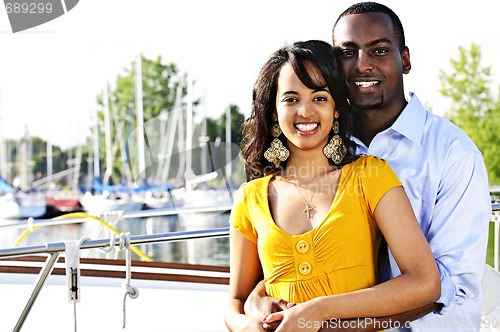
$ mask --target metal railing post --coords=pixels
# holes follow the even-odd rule
[[[59,252],[55,252],[50,254],[47,259],[44,266],[40,272],[37,279],[32,293],[24,309],[20,316],[16,325],[13,330],[14,332],[18,332],[21,328],[25,321],[38,295],[48,276],[50,275],[59,256]]]

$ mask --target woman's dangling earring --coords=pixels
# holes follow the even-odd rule
[[[286,148],[278,137],[281,135],[282,131],[278,123],[276,122],[272,125],[271,132],[274,138],[272,142],[270,147],[265,151],[264,155],[265,159],[274,164],[277,169],[282,161],[286,161],[290,153],[288,149]]]
[[[344,158],[347,153],[347,149],[340,136],[339,137],[340,128],[340,124],[336,117],[335,119],[332,128],[334,135],[326,146],[324,147],[323,152],[327,158],[331,158],[335,165],[340,165]]]

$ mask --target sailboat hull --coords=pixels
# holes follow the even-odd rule
[[[46,206],[45,202],[29,199],[16,200],[13,196],[9,195],[5,195],[0,198],[0,219],[19,219],[34,218],[38,218],[44,215],[46,211]]]

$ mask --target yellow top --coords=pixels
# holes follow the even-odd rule
[[[269,209],[268,188],[272,175],[250,181],[243,184],[231,214],[230,223],[249,240],[257,244],[259,256],[262,265],[267,295],[280,298],[289,302],[298,303],[320,296],[342,293],[370,287],[376,283],[377,257],[382,236],[373,217],[373,212],[379,201],[388,190],[402,184],[384,160],[371,156],[362,156],[352,163],[343,166],[336,195],[328,213],[320,224],[304,234],[292,235],[279,228],[274,222]]]

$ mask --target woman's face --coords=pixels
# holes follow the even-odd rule
[[[312,150],[317,149],[321,151],[328,142],[328,138],[334,121],[335,103],[331,94],[326,86],[318,90],[314,90],[305,86],[299,79],[290,63],[286,63],[280,70],[276,100],[276,107],[278,122],[284,134],[288,141],[288,147],[293,154],[294,149],[305,150]],[[311,71],[316,69],[311,66]]]

